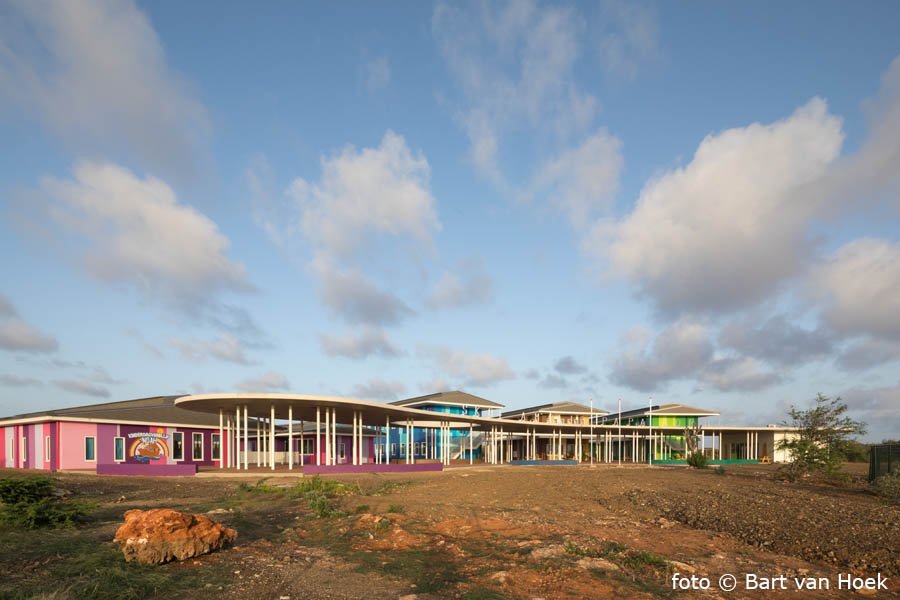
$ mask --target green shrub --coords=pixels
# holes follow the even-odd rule
[[[687,461],[688,465],[694,468],[699,469],[706,469],[708,466],[708,460],[703,452],[694,452],[688,457]]]
[[[404,512],[404,508],[402,506],[395,504],[391,504],[388,508],[386,512],[388,513],[401,514]]]
[[[900,504],[900,471],[896,470],[876,479],[873,483],[873,487],[878,495],[895,504]]]
[[[87,513],[88,507],[84,504],[66,501],[54,495],[55,481],[49,477],[36,476],[23,478],[8,478],[0,479],[0,522],[9,526],[33,529],[44,527],[63,527],[72,526]]]
[[[717,475],[725,475],[726,471],[724,467],[720,465],[719,464],[714,471]]]
[[[349,495],[358,491],[358,486],[352,486],[338,481],[325,479],[316,476],[311,478],[304,478],[289,491],[292,497],[302,498],[317,517],[322,518],[345,514],[333,506],[332,498],[339,496]]]

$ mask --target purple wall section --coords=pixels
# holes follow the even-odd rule
[[[310,474],[361,473],[397,473],[443,471],[443,466],[441,463],[433,462],[431,463],[403,464],[375,464],[371,463],[360,465],[344,464],[332,466],[327,466],[307,465],[303,467],[303,474]]]
[[[156,477],[157,476],[192,476],[196,474],[197,470],[197,464],[185,464],[181,463],[160,465],[150,468],[143,464],[115,463],[111,464],[97,464],[97,475],[117,475],[140,476]]]

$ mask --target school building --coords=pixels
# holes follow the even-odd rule
[[[778,442],[797,433],[792,428],[772,425],[764,427],[711,426],[703,421],[720,413],[681,404],[662,404],[615,413],[571,402],[554,403],[503,412],[504,405],[461,391],[448,391],[387,403],[336,397],[289,394],[248,393],[163,396],[30,413],[0,419],[0,467],[57,470],[90,470],[100,474],[147,475],[191,475],[203,470],[302,469],[304,473],[441,470],[452,464],[546,464],[619,463],[680,464],[686,459],[688,430],[698,432],[698,449],[714,462],[782,462],[788,459]]]

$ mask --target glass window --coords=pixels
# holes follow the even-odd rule
[[[183,437],[183,432],[173,432],[173,441],[172,454],[173,460],[183,460],[184,456]]]
[[[345,444],[346,443],[342,442],[339,445],[339,458],[343,460],[346,456],[345,451]]]
[[[199,432],[194,432],[192,435],[192,460],[197,461],[203,461],[203,433]]]
[[[51,459],[51,436],[45,436],[45,447],[44,460],[48,463]]]
[[[95,446],[96,442],[96,438],[92,436],[87,436],[85,439],[84,457],[86,461],[95,461],[96,459]]]
[[[114,440],[114,460],[117,462],[121,462],[125,460],[125,439],[122,437],[115,437]]]
[[[304,437],[303,444],[303,454],[308,455],[313,454],[313,445],[314,439],[305,439]]]
[[[211,446],[212,460],[220,460],[221,454],[221,439],[220,434],[216,433],[211,433]]]

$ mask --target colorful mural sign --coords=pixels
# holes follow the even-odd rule
[[[167,443],[168,435],[161,432],[139,432],[128,434],[128,439],[133,440],[130,445],[129,452],[131,457],[140,462],[145,462],[156,461],[169,455],[169,449]]]

